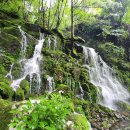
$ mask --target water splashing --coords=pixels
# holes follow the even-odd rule
[[[90,48],[83,46],[84,62],[85,65],[89,72],[89,79],[91,83],[100,88],[101,88],[101,96],[99,98],[99,103],[105,106],[113,109],[117,109],[117,105],[116,107],[115,102],[121,101],[126,102],[130,96],[130,95],[126,89],[124,87],[117,79],[114,72],[102,59],[95,51],[93,48]]]

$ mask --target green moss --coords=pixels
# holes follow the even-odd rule
[[[79,80],[80,74],[81,72],[79,67],[74,67],[72,72],[73,74],[73,76],[75,80]]]
[[[2,50],[6,52],[6,55],[10,55],[15,58],[19,58],[18,57],[20,50],[20,42],[17,38],[16,36],[3,32],[1,32],[0,38],[1,40],[0,45],[2,49]]]
[[[9,113],[10,109],[11,111],[11,107],[12,107],[10,102],[9,101],[0,99],[0,130],[8,130],[8,124],[9,124],[12,117],[12,114]]]
[[[6,54],[1,54],[0,57],[0,64],[1,74],[6,75],[7,71],[9,72],[10,68],[10,65],[13,63],[14,59],[10,56],[4,55]]]
[[[116,104],[120,107],[117,108],[121,111],[123,111],[130,112],[130,105],[124,102],[119,102]]]
[[[12,88],[11,88],[9,83],[7,79],[1,76],[0,75],[1,80],[0,78],[0,96],[4,99],[12,99],[13,93],[14,93]]]
[[[102,128],[107,128],[108,124],[107,121],[103,121],[101,125]]]
[[[24,89],[24,93],[25,95],[28,94],[30,88],[29,83],[27,80],[22,80],[22,82],[20,84],[20,89],[21,87],[23,91]]]
[[[64,84],[57,84],[56,87],[56,92],[62,91],[62,95],[69,97],[74,96],[73,90],[72,92],[70,86],[68,86]]]
[[[122,59],[121,58],[123,59],[124,57],[124,53],[125,55],[124,50],[122,47],[119,47],[115,45],[112,43],[107,43],[103,44],[99,44],[98,48],[103,51],[103,52],[107,57],[108,55],[112,57],[118,58]]]
[[[19,62],[15,62],[14,66],[13,64],[12,74],[14,78],[15,79],[19,78],[21,71],[21,64]]]
[[[18,101],[20,101],[24,99],[24,90],[21,89],[23,88],[18,88],[15,93],[15,99]]]
[[[85,116],[80,114],[72,114],[71,117],[70,115],[68,119],[74,123],[74,129],[77,130],[89,130],[89,128],[87,120]]]

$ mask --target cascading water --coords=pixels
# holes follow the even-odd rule
[[[53,49],[55,51],[57,48],[57,36],[54,36],[54,39],[52,43],[51,39],[51,36],[48,36],[48,46],[47,44],[48,49]]]
[[[110,108],[113,109],[117,109],[117,107],[115,103],[119,101],[126,102],[127,102],[128,98],[130,98],[130,94],[128,92],[124,87],[117,79],[112,68],[109,67],[95,51],[93,48],[90,48],[83,46],[84,62],[86,68],[88,69],[89,73],[89,78],[90,82],[101,89],[101,96],[99,98],[99,102],[100,104]]]
[[[54,50],[56,50],[57,46],[57,36],[54,36]]]
[[[77,98],[83,99],[84,96],[84,92],[80,82],[79,81],[77,88],[75,85],[75,93],[76,97],[79,97]]]
[[[21,55],[21,58],[25,58],[26,51],[27,45],[27,38],[24,31],[21,29],[21,26],[18,26],[18,28],[20,32],[22,37],[21,44],[21,53],[20,51]]]
[[[48,38],[48,47],[50,50],[51,46],[51,40],[49,36]]]
[[[30,76],[30,92],[31,94],[32,83],[34,79],[36,83],[36,91],[39,92],[40,88],[41,77],[40,76],[40,62],[42,58],[41,53],[42,48],[44,40],[44,35],[42,34],[40,34],[40,39],[38,41],[37,45],[35,47],[34,53],[32,58],[28,59],[25,58],[27,43],[27,39],[24,31],[19,27],[22,37],[22,43],[21,52],[23,55],[21,56],[23,56],[21,60],[20,61],[21,65],[22,63],[21,77],[19,79],[13,80],[12,85],[11,83],[11,87],[15,90],[18,88],[22,80],[23,80],[27,77],[25,76]]]
[[[72,85],[72,81],[71,77],[67,77],[66,82],[67,85],[71,87]]]
[[[10,73],[6,73],[8,74],[4,77],[7,77],[11,80],[13,80],[12,72],[13,66],[15,64],[11,64],[9,72]]]
[[[53,92],[54,88],[54,81],[53,77],[52,77],[48,75],[47,78],[46,90],[50,93]]]

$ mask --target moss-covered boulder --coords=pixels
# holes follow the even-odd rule
[[[8,54],[9,55],[15,58],[19,58],[18,57],[20,50],[20,45],[21,47],[20,42],[16,36],[10,34],[5,32],[1,32],[0,37],[1,40],[0,45],[3,51],[7,52]]]
[[[22,101],[24,98],[24,90],[22,88],[18,88],[15,93],[14,96],[15,100],[18,101]]]
[[[10,87],[10,84],[8,80],[2,76],[0,76],[0,96],[4,99],[12,99],[12,97],[14,93],[13,89]]]
[[[0,57],[0,70],[2,71],[0,71],[2,75],[6,75],[9,71],[10,69],[10,65],[13,63],[14,59],[10,56],[5,55],[4,52],[1,52]],[[1,49],[1,51],[2,51],[2,50]]]
[[[23,91],[24,89],[24,94],[28,94],[29,93],[30,85],[29,87],[29,82],[26,80],[22,80],[24,81],[21,81],[20,85],[20,89],[21,87]]]
[[[16,61],[13,66],[12,71],[13,78],[15,79],[19,78],[21,71],[21,64],[20,63]]]
[[[77,130],[89,130],[89,126],[87,120],[85,116],[81,114],[76,113],[74,114],[73,114],[68,117],[69,121],[72,121],[73,125],[74,126],[70,126],[72,127],[71,130],[74,130],[72,129]],[[67,128],[66,130],[68,130]]]

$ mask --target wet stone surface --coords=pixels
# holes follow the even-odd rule
[[[115,123],[115,127],[114,125],[111,129],[110,127],[110,130],[130,130],[130,120],[128,121],[124,121],[118,122],[116,125]]]

